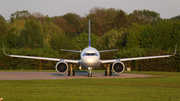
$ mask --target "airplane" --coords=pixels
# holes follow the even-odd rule
[[[81,51],[74,50],[60,49],[63,51],[75,52],[80,53],[80,60],[61,59],[57,58],[41,57],[32,56],[14,55],[6,54],[5,52],[4,43],[3,46],[3,50],[5,55],[11,57],[24,58],[37,59],[53,61],[57,61],[56,66],[55,64],[55,69],[57,72],[58,73],[63,74],[68,72],[68,76],[70,76],[70,71],[68,71],[69,67],[68,63],[71,64],[77,64],[81,66],[81,68],[85,68],[89,70],[88,76],[91,77],[92,77],[92,73],[91,70],[98,67],[103,64],[108,64],[113,63],[111,69],[113,70],[111,71],[110,72],[110,76],[112,75],[112,71],[117,74],[118,74],[122,73],[125,69],[124,61],[129,61],[136,60],[147,59],[162,58],[174,56],[176,53],[177,45],[176,43],[175,50],[174,54],[170,55],[152,56],[142,57],[124,58],[120,59],[102,60],[100,58],[100,53],[104,52],[117,51],[118,49],[109,50],[105,50],[99,51],[91,46],[90,28],[90,18],[89,20],[89,38],[88,47]],[[75,76],[75,72],[73,69],[73,76]],[[105,75],[107,76],[107,71],[105,71]],[[72,68],[70,68],[71,70],[71,74],[72,72]]]

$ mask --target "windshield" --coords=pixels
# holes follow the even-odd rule
[[[98,56],[97,53],[84,53],[83,56]]]

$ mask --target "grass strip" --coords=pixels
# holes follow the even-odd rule
[[[161,100],[165,101],[174,100],[179,100],[180,98],[179,94],[180,90],[180,73],[176,72],[132,72],[135,73],[146,74],[157,75],[157,77],[143,78],[130,78],[98,79],[76,79],[54,80],[1,80],[0,83],[0,97],[4,98],[4,101],[57,101],[57,100],[61,101],[65,101],[69,100],[74,101],[97,101],[104,100],[102,101],[115,100],[128,100],[132,101],[137,100],[156,101]],[[160,76],[158,78],[158,75],[162,75]]]

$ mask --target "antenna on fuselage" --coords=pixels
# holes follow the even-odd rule
[[[91,43],[90,32],[90,18],[89,20],[89,47],[91,47]]]

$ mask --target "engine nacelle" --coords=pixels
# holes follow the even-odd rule
[[[113,69],[114,73],[118,73],[116,74],[121,73],[124,71],[125,67],[124,63],[120,61],[118,62],[114,62],[112,66],[112,71]]]
[[[65,62],[61,61],[57,63],[55,67],[55,68],[58,73],[63,74],[67,72],[68,70],[68,64]]]

